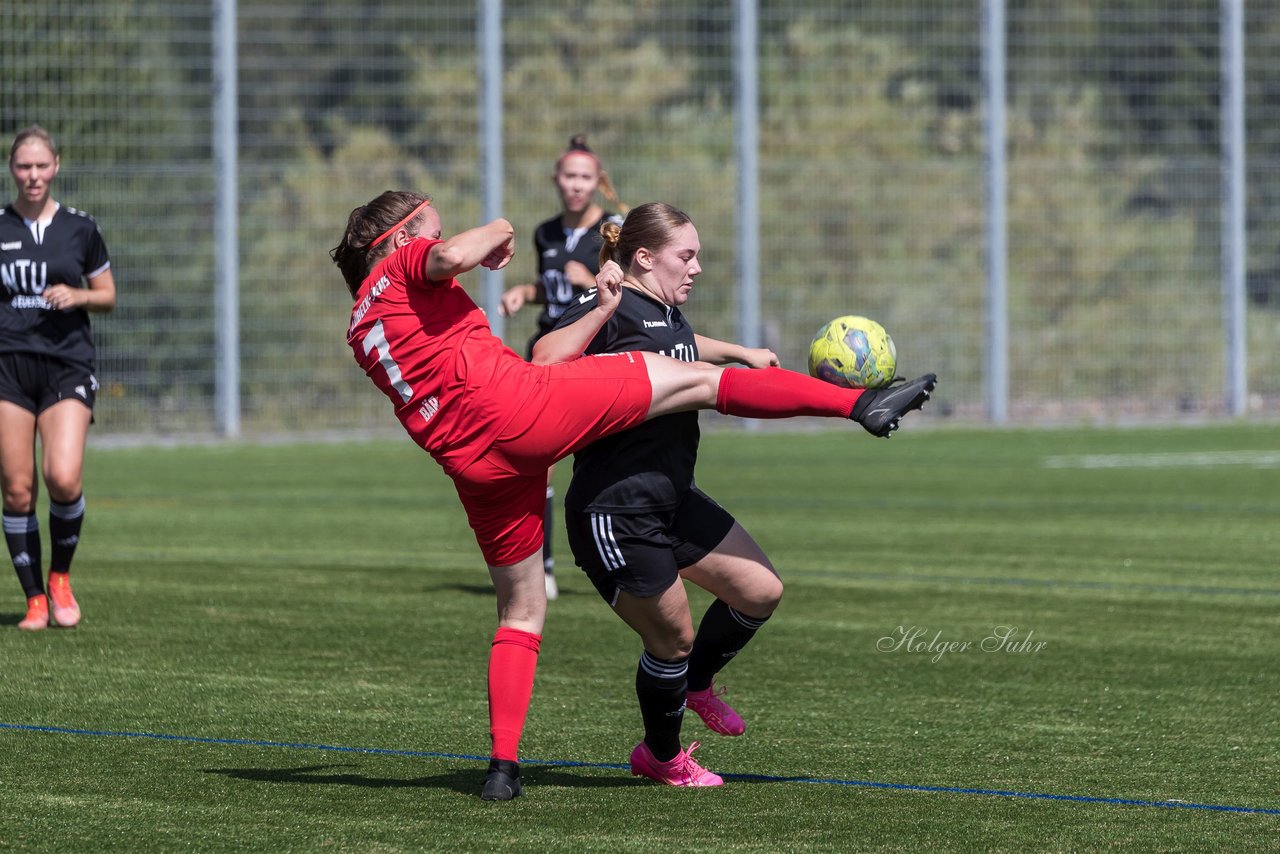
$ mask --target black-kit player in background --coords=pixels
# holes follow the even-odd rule
[[[585,290],[594,287],[601,245],[600,228],[605,221],[623,222],[621,216],[606,210],[596,200],[597,190],[623,215],[627,213],[597,155],[588,145],[584,135],[575,135],[557,160],[551,177],[560,197],[561,211],[538,225],[534,233],[534,246],[537,268],[535,282],[512,286],[502,295],[501,314],[512,317],[527,303],[541,304],[542,309],[537,319],[537,328],[527,344],[526,357],[530,359],[535,342],[554,327],[560,316]],[[547,473],[545,541],[543,554],[546,590],[549,599],[558,598],[558,587],[554,571],[552,511],[554,505],[553,466]]]
[[[645,733],[630,755],[631,773],[674,786],[720,786],[723,778],[701,767],[691,756],[698,742],[683,750],[679,736],[686,703],[716,733],[735,737],[746,730],[741,717],[712,689],[713,676],[748,643],[778,605],[784,588],[766,554],[734,518],[693,483],[700,435],[697,411],[668,414],[595,442],[575,454],[573,477],[566,496],[566,524],[573,555],[605,600],[644,642],[634,681]],[[774,352],[698,336],[681,312],[701,271],[699,234],[687,214],[666,204],[652,203],[633,208],[622,226],[604,225],[600,284],[622,282],[621,298],[610,316],[599,311],[594,293],[585,294],[535,346],[535,363],[552,363],[577,356],[642,350],[681,359],[765,369],[779,365]],[[696,637],[683,579],[699,585],[717,597],[701,619]]]
[[[10,148],[8,164],[18,192],[15,199],[0,212],[0,416],[0,486],[3,492],[3,526],[6,543],[27,601],[26,616],[17,625],[22,630],[77,626],[81,615],[70,585],[69,573],[84,518],[83,469],[85,447],[98,385],[94,372],[95,355],[88,312],[110,312],[116,303],[116,289],[106,246],[94,218],[52,199],[52,184],[60,168],[59,150],[49,133],[36,124],[19,131]],[[50,572],[46,589],[36,505],[38,490],[35,461],[37,435],[41,450],[41,471],[49,496]]]

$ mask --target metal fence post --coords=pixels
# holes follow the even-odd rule
[[[1225,387],[1225,406],[1230,415],[1241,416],[1247,411],[1247,343],[1245,291],[1247,263],[1245,162],[1244,23],[1243,0],[1221,0],[1222,99],[1221,104],[1223,175],[1222,212],[1222,273]]]
[[[986,372],[986,407],[988,420],[1003,424],[1008,418],[1009,355],[1007,289],[1007,237],[1006,208],[1007,180],[1005,112],[1006,87],[1005,0],[983,0],[982,65],[986,104],[985,127],[986,154],[987,316]]]
[[[479,124],[481,144],[483,200],[482,221],[487,222],[502,216],[503,198],[503,119],[502,0],[480,0],[479,42],[478,51],[481,88]],[[503,285],[503,270],[484,270],[482,302],[493,334],[501,338],[505,330],[500,308]]]
[[[239,268],[237,157],[238,135],[237,86],[237,0],[214,0],[212,28],[214,55],[212,74],[213,100],[213,146],[215,181],[214,223],[215,311],[215,416],[217,432],[228,439],[238,437],[241,429],[240,395],[239,306],[238,278]]]

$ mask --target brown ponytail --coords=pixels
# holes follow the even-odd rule
[[[630,207],[621,201],[609,177],[607,172],[601,169],[599,173],[599,190],[610,202],[620,215],[626,216],[630,211]]]
[[[617,261],[616,255],[621,234],[621,227],[614,221],[607,219],[600,225],[599,232],[602,238],[602,244],[599,257],[600,266],[611,260]]]

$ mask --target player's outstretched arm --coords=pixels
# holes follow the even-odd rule
[[[695,334],[695,340],[700,360],[718,365],[740,364],[753,368],[778,367],[780,363],[775,353],[767,348],[752,348]]]
[[[594,308],[572,323],[555,329],[540,338],[534,345],[532,359],[533,364],[552,364],[572,360],[582,355],[595,336],[614,314],[620,302],[623,277],[621,269],[614,261],[607,261],[595,278],[597,286],[594,292],[589,291],[578,299],[584,301],[594,297],[596,303]]]
[[[573,322],[556,328],[542,336],[533,346],[531,363],[542,365],[570,361],[581,356],[599,331],[608,321],[616,307],[616,302],[611,306],[602,306],[598,300],[596,306]],[[597,299],[599,291],[589,291],[579,299]]]
[[[500,218],[484,225],[465,231],[434,246],[429,250],[426,268],[427,278],[432,281],[446,281],[480,266],[495,270],[506,266],[514,253],[514,228],[508,220]]]

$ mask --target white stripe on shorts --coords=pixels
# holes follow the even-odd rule
[[[591,521],[593,536],[599,555],[607,571],[614,571],[626,565],[625,559],[614,537],[612,529],[612,517],[608,514],[591,513]]]

